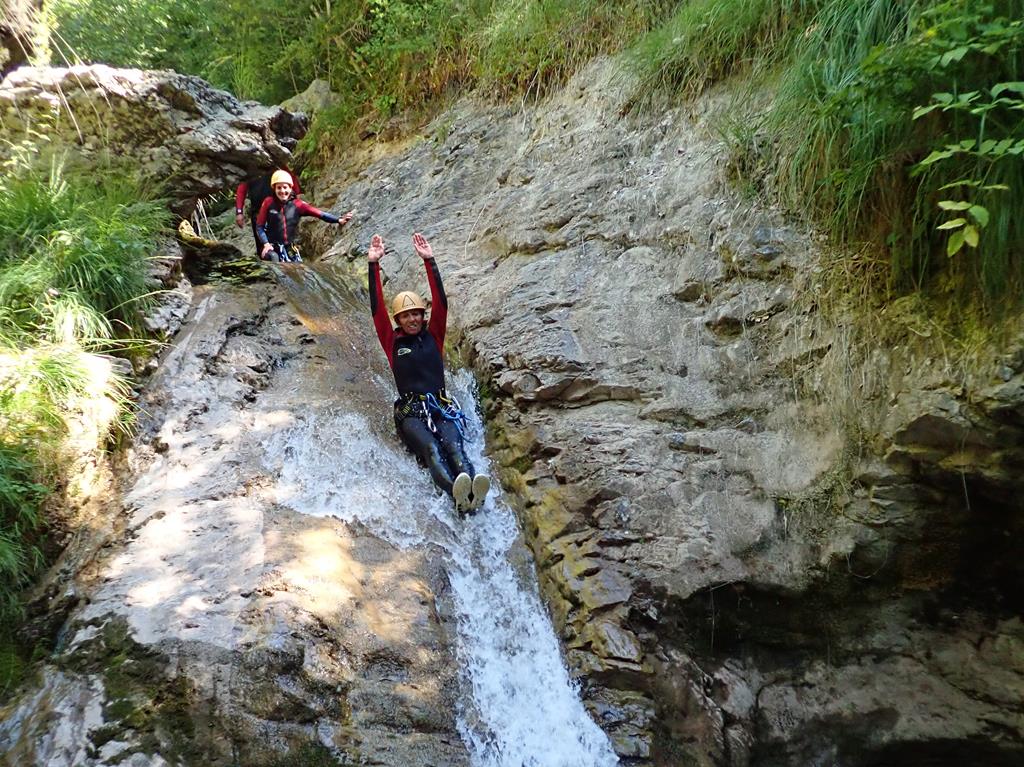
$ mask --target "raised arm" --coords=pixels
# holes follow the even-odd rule
[[[371,313],[378,338],[387,357],[390,366],[393,362],[392,357],[395,333],[385,305],[381,280],[379,260],[384,254],[383,239],[376,234],[372,237],[368,255],[368,287]]]
[[[413,237],[414,248],[419,256],[423,259],[431,292],[431,303],[428,330],[434,338],[439,348],[443,351],[447,320],[447,300],[440,274],[429,243],[423,235],[417,232]]]

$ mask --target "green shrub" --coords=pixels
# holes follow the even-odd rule
[[[125,405],[124,384],[111,379],[106,392],[89,391],[95,384],[89,372],[94,365],[90,352],[123,350],[137,329],[139,309],[147,300],[146,263],[168,214],[161,202],[147,200],[147,193],[129,177],[106,169],[83,172],[67,172],[58,161],[40,167],[22,158],[7,165],[5,182],[0,189],[0,620],[6,620],[17,611],[17,594],[42,564],[43,502],[59,475],[60,447],[67,430],[65,419],[71,402],[82,395],[108,396]]]
[[[934,150],[971,140],[977,148],[1005,149],[1024,136],[1018,93],[1006,91],[1001,99],[992,95],[993,86],[1023,79],[1021,52],[1024,42],[1020,1],[984,5],[958,0],[904,5],[877,0],[832,1],[816,18],[813,33],[802,46],[781,87],[772,122],[780,140],[777,149],[779,187],[790,207],[807,211],[845,241],[866,242],[889,251],[893,286],[900,290],[924,286],[936,272],[956,272],[961,283],[1003,293],[1020,271],[1021,232],[1014,215],[1024,192],[1022,155],[965,150],[929,160]],[[983,245],[969,264],[948,263],[947,235],[936,227],[949,218],[937,204],[951,197],[985,207],[992,220]],[[940,103],[927,110],[934,93],[965,108]],[[978,103],[959,101],[963,94],[975,94]]]

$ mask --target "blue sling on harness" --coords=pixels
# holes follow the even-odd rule
[[[450,397],[442,393],[440,402],[433,393],[424,394],[424,401],[427,407],[428,414],[432,411],[436,412],[439,416],[445,420],[452,421],[458,429],[460,436],[465,437],[466,416],[463,412],[459,403],[454,397]]]

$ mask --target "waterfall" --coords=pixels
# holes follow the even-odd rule
[[[606,736],[589,716],[564,665],[555,632],[538,593],[535,576],[513,512],[503,500],[501,488],[495,477],[485,506],[474,516],[458,518],[449,499],[437,492],[425,470],[371,416],[332,401],[297,413],[266,442],[264,464],[278,480],[274,491],[277,502],[303,514],[334,517],[359,524],[398,547],[434,547],[443,557],[451,586],[457,629],[457,653],[465,691],[458,715],[459,728],[474,767],[603,767],[618,763]],[[308,313],[317,302],[328,306],[331,317],[354,308],[366,315],[365,306],[355,304],[324,270],[307,268],[303,277],[284,277],[283,282],[300,311]],[[467,371],[449,372],[449,385],[468,415],[467,448],[478,471],[490,471],[472,378]],[[393,384],[378,374],[369,383],[379,402],[379,412],[389,416]],[[368,315],[361,321],[363,333],[372,333]]]

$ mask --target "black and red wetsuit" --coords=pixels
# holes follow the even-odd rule
[[[426,465],[436,485],[450,495],[455,477],[464,472],[473,477],[474,469],[464,449],[462,434],[456,424],[443,418],[430,418],[422,397],[429,394],[439,399],[443,397],[445,385],[443,349],[447,320],[447,300],[435,259],[424,259],[431,292],[431,307],[429,320],[416,335],[407,335],[399,328],[394,328],[384,302],[379,263],[369,262],[369,289],[371,313],[376,331],[393,373],[399,397],[395,404],[395,421],[399,434],[408,448]]]
[[[271,242],[275,247],[282,246],[286,252],[291,250],[296,243],[299,219],[304,216],[314,216],[334,225],[340,221],[337,216],[320,210],[302,200],[293,197],[283,203],[275,197],[266,197],[261,205],[256,222],[257,235],[261,246]]]
[[[261,247],[256,224],[258,214],[264,200],[268,197],[273,197],[273,192],[270,183],[271,173],[251,177],[240,183],[236,189],[235,208],[237,214],[243,213],[246,198],[249,202],[251,228],[256,248],[257,256],[261,255]],[[299,196],[301,192],[298,176],[284,167],[283,169],[289,172],[293,179],[293,191],[295,196]]]

